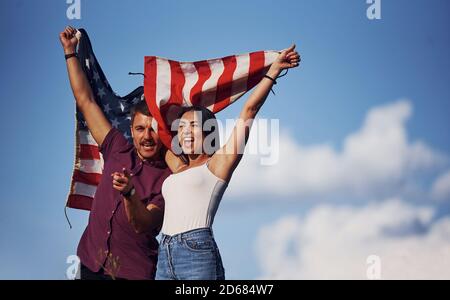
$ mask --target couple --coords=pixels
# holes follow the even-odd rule
[[[175,136],[183,153],[176,154],[163,148],[152,126],[153,119],[144,100],[131,109],[131,129],[133,145],[129,144],[120,131],[112,127],[95,100],[92,90],[76,55],[77,40],[75,28],[67,27],[59,36],[64,50],[70,82],[78,108],[84,116],[91,134],[99,146],[104,160],[104,170],[93,201],[88,224],[79,244],[77,253],[80,259],[81,279],[193,279],[216,280],[225,279],[221,258],[211,229],[216,211],[233,173],[240,161],[248,138],[252,122],[265,100],[276,79],[282,70],[299,66],[300,59],[294,45],[281,52],[266,74],[245,103],[231,136],[225,145],[219,149],[217,126],[203,126],[216,122],[214,114],[204,107],[191,107],[184,110],[176,121]],[[160,230],[162,234],[159,246],[156,237]],[[212,138],[214,144],[203,143]]]

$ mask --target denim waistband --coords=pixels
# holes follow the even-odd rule
[[[180,242],[184,239],[191,238],[198,238],[205,237],[214,238],[213,232],[211,228],[198,228],[170,236],[163,233],[161,235],[161,239],[160,243],[163,244],[167,244],[171,242],[169,241],[175,240]]]

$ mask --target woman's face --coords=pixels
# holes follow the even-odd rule
[[[188,111],[182,115],[178,128],[178,139],[184,154],[203,154],[203,134],[202,127],[201,112],[195,111]]]

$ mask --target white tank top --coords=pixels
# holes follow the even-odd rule
[[[227,187],[227,183],[213,174],[209,169],[207,163],[200,166],[194,167],[182,172],[170,175],[163,183],[162,188],[162,192],[165,202],[164,218],[161,233],[168,235],[173,235],[195,229],[211,227],[217,210],[224,192]]]

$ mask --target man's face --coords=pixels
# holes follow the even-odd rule
[[[131,133],[133,138],[133,143],[136,149],[138,154],[141,159],[151,159],[156,157],[159,153],[161,147],[161,143],[158,134],[153,130],[152,125],[152,116],[147,116],[139,112],[136,112],[131,129]]]

